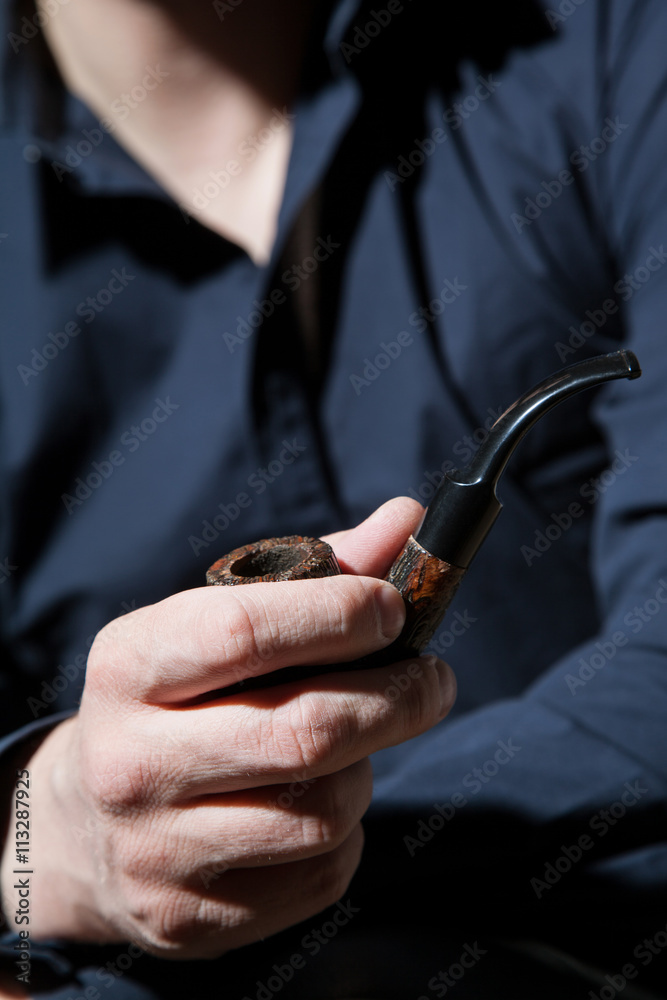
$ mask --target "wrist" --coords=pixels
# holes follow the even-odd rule
[[[77,717],[62,722],[43,737],[37,747],[32,743],[19,758],[14,758],[14,768],[9,772],[11,793],[7,833],[0,866],[0,881],[6,910],[10,915],[9,926],[16,922],[16,931],[28,930],[32,939],[61,938],[79,941],[101,941],[109,939],[108,931],[97,911],[94,900],[94,872],[91,823],[87,824],[73,788],[76,784],[74,760],[72,744],[76,733]],[[21,797],[21,836],[19,841],[18,818],[14,824],[17,781],[27,797]],[[18,852],[17,844],[28,843],[27,850]],[[27,827],[28,838],[23,837]]]

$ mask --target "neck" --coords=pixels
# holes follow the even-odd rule
[[[292,140],[291,120],[283,111],[289,108],[296,93],[309,20],[310,0],[242,0],[237,4],[219,4],[220,12],[207,0],[192,0],[186,5],[174,0],[72,0],[52,18],[45,18],[45,35],[67,85],[102,119],[112,120],[114,136],[162,185],[182,207],[212,229],[243,246],[258,263],[266,262],[273,244]]]

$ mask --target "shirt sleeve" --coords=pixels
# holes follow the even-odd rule
[[[2,845],[2,851],[6,841],[12,837],[14,830],[13,825],[12,794],[15,787],[17,763],[28,759],[44,737],[61,722],[73,715],[75,711],[64,711],[50,717],[33,722],[0,739],[0,770],[3,799],[1,808],[6,821],[3,827],[5,833]],[[21,928],[15,925],[11,911],[11,902],[3,898],[0,913],[0,964],[9,966],[17,960],[17,948],[22,944],[18,932]],[[42,958],[49,962],[58,965],[60,960],[46,948],[39,946],[33,950],[33,956],[38,960]]]
[[[376,761],[376,819],[406,807],[417,811],[418,819],[406,817],[396,830],[394,866],[401,866],[425,852],[432,867],[438,856],[450,875],[483,856],[491,873],[485,887],[499,883],[499,871],[514,859],[521,899],[538,899],[541,881],[543,896],[552,890],[544,874],[580,836],[586,838],[578,873],[592,870],[608,884],[663,887],[667,881],[664,838],[667,742],[667,304],[667,66],[662,53],[667,32],[667,7],[651,0],[634,4],[598,4],[603,44],[597,54],[597,114],[602,125],[607,118],[628,128],[628,140],[611,145],[594,163],[595,216],[607,226],[600,243],[606,245],[618,277],[614,289],[625,319],[625,346],[635,351],[644,370],[640,381],[611,383],[597,396],[593,416],[605,438],[609,460],[595,505],[590,569],[601,620],[599,633],[558,661],[519,698],[496,703],[442,725],[407,748],[390,751]],[[492,825],[474,828],[473,817],[485,814]]]
[[[599,212],[607,219],[607,241],[619,276],[614,288],[624,314],[627,346],[635,351],[644,370],[640,382],[611,384],[600,395],[593,415],[606,440],[609,462],[596,503],[592,551],[592,572],[602,623],[598,637],[557,665],[529,695],[660,777],[667,777],[667,729],[664,723],[667,700],[667,398],[667,329],[667,176],[664,167],[667,144],[667,68],[658,48],[667,36],[667,9],[656,2],[629,5],[609,4],[606,58],[600,76],[599,102],[602,118],[617,118],[628,127],[628,142],[611,144],[598,163]]]

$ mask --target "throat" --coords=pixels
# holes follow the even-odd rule
[[[158,181],[184,211],[215,232],[241,246],[259,266],[268,261],[274,243],[293,139],[293,117],[290,110],[297,92],[311,21],[313,0],[244,0],[240,3],[182,3],[171,0],[88,0],[62,8],[57,18],[45,19],[45,36],[66,84],[100,117],[114,121],[113,137]],[[122,117],[113,113],[121,94],[137,88],[149,69],[154,72],[145,98]]]

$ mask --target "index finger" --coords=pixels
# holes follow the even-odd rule
[[[402,549],[409,535],[416,531],[424,514],[424,508],[416,501],[406,497],[399,497],[388,501],[371,514],[364,522],[354,528],[322,537],[333,548],[343,572],[383,578]]]
[[[171,704],[190,700],[258,674],[269,673],[287,666],[316,665],[354,660],[387,645],[399,635],[405,619],[405,606],[396,588],[377,579],[351,575],[277,583],[255,583],[233,588],[203,587],[171,596],[158,604],[130,613],[101,631],[90,652],[86,683],[88,690],[115,688],[116,698],[155,704]]]

